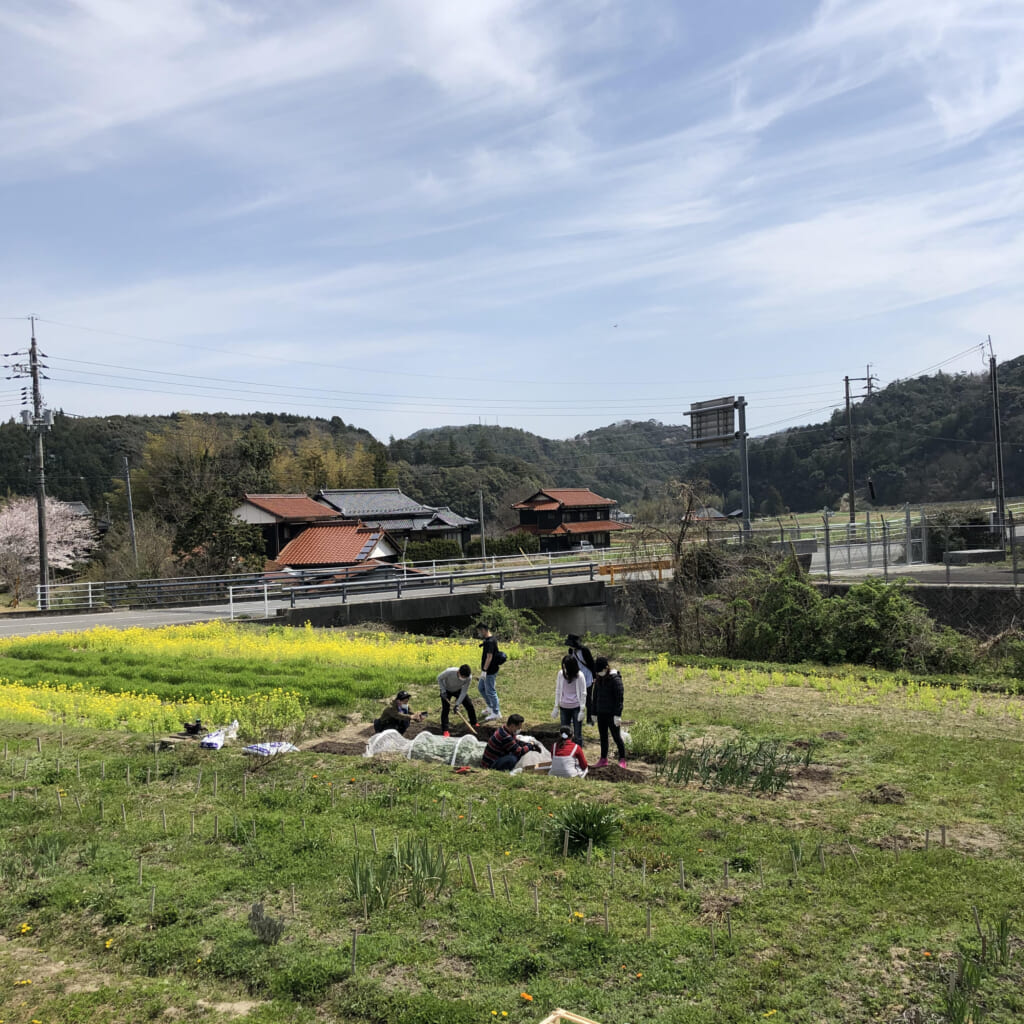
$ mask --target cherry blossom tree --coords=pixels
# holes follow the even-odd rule
[[[0,587],[6,586],[15,607],[38,584],[38,525],[36,501],[27,497],[15,497],[0,507]],[[52,569],[67,569],[85,560],[97,542],[95,532],[90,520],[74,511],[69,505],[52,498],[46,498],[46,509],[48,562]]]

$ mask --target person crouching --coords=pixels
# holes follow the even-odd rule
[[[497,729],[487,742],[481,762],[483,768],[501,771],[511,771],[525,754],[531,751],[541,752],[538,744],[519,741],[517,737],[524,723],[524,717],[518,714],[513,714],[508,717],[505,725]]]
[[[554,747],[549,775],[558,777],[569,778],[583,777],[587,774],[588,766],[583,749],[574,741],[572,725],[563,725],[559,732],[559,738]]]

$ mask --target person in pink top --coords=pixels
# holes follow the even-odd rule
[[[562,660],[560,670],[556,678],[555,703],[552,713],[552,718],[559,717],[561,726],[571,725],[573,729],[573,739],[578,744],[582,744],[582,726],[583,716],[586,706],[586,680],[574,655],[566,655]]]

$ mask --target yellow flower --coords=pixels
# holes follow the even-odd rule
[[[773,1009],[762,1014],[762,1017],[766,1018],[775,1015],[777,1012],[777,1010]]]
[[[105,948],[108,949],[110,948],[113,942],[113,938],[108,938],[105,942]]]
[[[32,930],[32,926],[27,923],[28,922],[23,922],[20,926],[20,930],[21,934],[27,934]]]

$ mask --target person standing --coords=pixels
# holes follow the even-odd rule
[[[595,662],[592,654],[589,648],[583,644],[580,636],[575,634],[568,634],[565,639],[568,649],[568,654],[576,659],[584,678],[586,686],[586,721],[588,725],[593,725],[591,692]]]
[[[517,736],[524,723],[524,717],[518,714],[513,714],[508,717],[506,724],[496,729],[486,744],[481,763],[483,768],[502,771],[511,771],[526,753],[541,750],[537,744],[518,741]]]
[[[486,722],[500,719],[500,706],[496,686],[496,677],[500,667],[498,652],[498,642],[487,623],[481,621],[476,624],[475,631],[477,638],[481,640],[481,673],[478,683],[478,690],[487,706],[488,714],[482,719]]]
[[[588,768],[586,757],[581,747],[571,738],[572,730],[570,726],[564,725],[560,728],[559,739],[555,745],[552,755],[551,767],[548,774],[556,777],[573,778],[586,776]]]
[[[451,708],[464,706],[470,726],[475,728],[477,721],[474,705],[468,695],[468,690],[472,675],[472,669],[467,663],[457,668],[452,667],[445,670],[437,676],[441,702],[441,728],[444,736],[449,736],[449,720]]]
[[[583,714],[586,703],[586,688],[584,676],[576,659],[570,653],[562,658],[561,667],[556,677],[555,704],[552,713],[552,718],[559,716],[561,726],[572,726],[574,742],[582,745],[582,724]]]
[[[624,696],[623,683],[619,672],[611,668],[606,657],[598,657],[595,662],[595,672],[592,696],[593,709],[596,716],[600,742],[600,758],[595,767],[602,767],[608,764],[609,732],[615,741],[619,757],[619,766],[625,768],[627,764],[624,745],[620,730]]]

